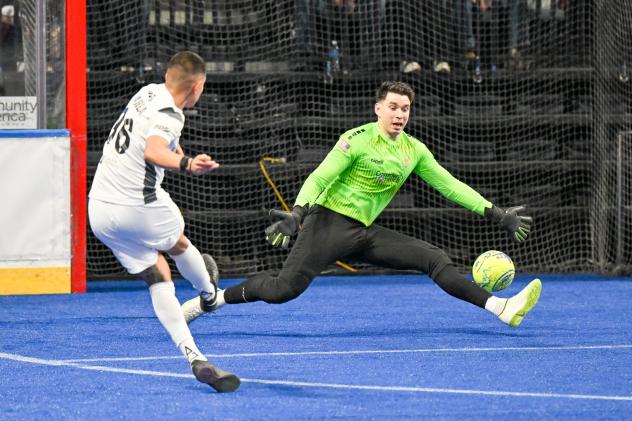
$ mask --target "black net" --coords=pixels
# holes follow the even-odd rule
[[[169,56],[183,48],[197,51],[207,62],[207,84],[199,105],[188,113],[181,141],[188,154],[208,152],[222,164],[222,169],[202,178],[168,173],[165,186],[182,210],[187,225],[186,233],[200,249],[215,256],[223,275],[244,275],[260,270],[279,270],[286,252],[274,250],[263,241],[268,209],[282,205],[262,172],[262,164],[286,201],[291,205],[303,181],[345,130],[373,120],[374,92],[384,79],[409,82],[417,94],[407,132],[423,140],[447,169],[500,207],[527,205],[536,222],[532,237],[525,245],[515,246],[504,232],[475,215],[448,202],[417,178],[411,178],[377,222],[445,248],[462,270],[467,271],[477,255],[488,249],[501,249],[512,257],[521,272],[590,271],[630,256],[629,245],[617,246],[616,233],[630,234],[614,225],[619,221],[632,227],[627,207],[617,212],[617,203],[629,206],[629,194],[617,196],[617,175],[627,173],[632,137],[629,133],[630,83],[628,77],[632,1],[495,0],[488,11],[467,0],[338,0],[234,0],[157,0],[135,1],[91,0],[88,5],[89,123],[89,176],[94,172],[106,134],[132,94],[144,84],[161,81]],[[116,276],[125,274],[109,251],[90,235],[88,243],[88,271],[90,276]],[[615,144],[622,138],[623,158],[618,174]],[[347,262],[366,272],[379,269]],[[265,156],[279,160],[260,163]]]
[[[39,112],[45,113],[45,125],[47,129],[65,128],[65,23],[65,2],[50,0],[41,1],[33,0],[22,0],[18,1],[0,0],[0,8],[3,13],[0,24],[0,96],[29,96],[46,95],[46,107]],[[41,48],[43,52],[42,63],[38,62],[38,43],[42,44]],[[46,77],[38,84],[40,71]],[[38,39],[38,30],[41,26],[42,36]],[[46,90],[40,93],[38,89]]]
[[[594,263],[599,270],[609,273],[632,273],[632,248],[628,240],[632,232],[632,186],[631,182],[632,166],[632,120],[630,115],[632,103],[632,85],[630,81],[630,65],[632,61],[632,4],[628,1],[600,1],[593,11],[595,19],[594,33],[595,41],[593,64],[594,78],[592,93],[593,104],[592,113],[593,132],[591,146],[593,161],[591,169],[594,179],[593,197],[590,209],[593,234]]]

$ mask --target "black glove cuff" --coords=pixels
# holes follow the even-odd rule
[[[484,213],[484,217],[488,220],[489,220],[495,223],[499,223],[501,220],[505,212],[503,209],[498,207],[494,205],[493,204],[491,208],[485,208]]]
[[[307,212],[308,208],[297,205],[293,207],[292,212],[298,219],[298,223],[300,224],[304,216]]]

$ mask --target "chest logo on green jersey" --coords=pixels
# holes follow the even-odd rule
[[[378,172],[376,175],[376,181],[379,183],[399,184],[401,178],[400,174],[395,174]]]
[[[402,163],[402,164],[405,169],[410,163],[410,159],[409,157],[405,157]]]

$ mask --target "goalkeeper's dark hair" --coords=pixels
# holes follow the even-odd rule
[[[415,94],[413,89],[407,84],[403,82],[395,81],[386,81],[379,87],[376,93],[376,102],[379,102],[385,99],[385,98],[389,92],[407,96],[412,104]]]

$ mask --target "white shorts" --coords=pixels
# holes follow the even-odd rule
[[[88,213],[91,228],[96,237],[110,249],[121,264],[131,274],[136,274],[156,264],[158,256],[158,251],[165,251],[171,249],[176,243],[184,229],[184,220],[176,204],[168,197],[163,197],[147,205],[139,206],[128,206],[109,203],[93,199],[88,200]]]

